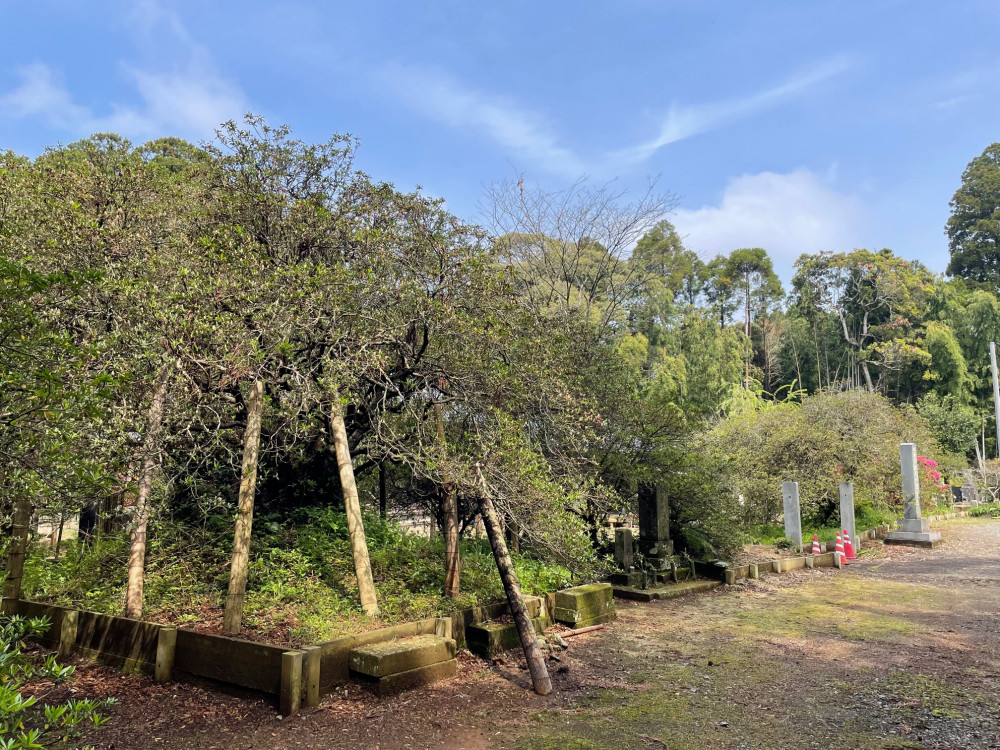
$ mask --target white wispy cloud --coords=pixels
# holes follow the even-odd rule
[[[558,136],[543,116],[524,107],[512,98],[494,95],[466,87],[453,77],[443,72],[394,65],[383,68],[379,76],[383,84],[398,98],[425,116],[459,130],[472,130],[482,132],[517,157],[530,162],[549,172],[577,177],[587,169],[583,161],[570,149],[560,144]]]
[[[80,137],[97,132],[112,131],[134,138],[180,135],[191,137],[210,137],[219,123],[242,114],[247,108],[246,99],[239,87],[219,74],[206,49],[194,42],[176,14],[154,2],[146,1],[134,7],[132,19],[141,36],[159,33],[171,34],[181,52],[178,60],[165,69],[146,69],[120,62],[120,71],[133,85],[142,103],[131,105],[111,103],[106,112],[99,112],[77,102],[58,71],[39,61],[15,69],[19,80],[12,90],[0,94],[0,118],[38,120],[48,127]]]
[[[845,58],[839,58],[817,66],[778,85],[745,97],[693,105],[672,104],[656,137],[648,141],[608,153],[585,157],[564,145],[551,122],[542,114],[525,106],[512,97],[496,95],[466,86],[454,76],[440,71],[395,65],[384,67],[377,76],[379,83],[414,111],[457,130],[477,132],[493,140],[513,156],[551,173],[574,177],[587,173],[613,173],[624,165],[634,165],[644,162],[664,146],[719,128],[785,103],[847,69],[851,63]]]
[[[765,172],[737,177],[729,181],[718,205],[708,205],[695,209],[679,209],[672,219],[687,246],[705,259],[743,247],[762,247],[768,251],[781,278],[786,282],[790,280],[794,261],[803,253],[814,253],[824,250],[844,251],[867,246],[879,246],[872,236],[872,219],[860,197],[835,191],[811,170],[799,169],[788,173]]]
[[[839,58],[827,62],[796,76],[776,86],[745,97],[692,105],[672,104],[662,124],[659,135],[649,141],[615,152],[612,156],[616,162],[636,163],[645,161],[664,146],[707,132],[717,129],[780,105],[849,68],[851,64],[847,58]]]

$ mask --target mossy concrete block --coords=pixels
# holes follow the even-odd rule
[[[389,675],[377,680],[376,687],[378,695],[383,697],[397,694],[406,690],[430,684],[434,682],[454,676],[458,667],[457,660],[453,658],[449,660]]]
[[[350,652],[350,668],[353,672],[373,677],[380,678],[417,669],[453,659],[456,652],[456,644],[454,640],[434,635],[423,635],[414,637],[373,644],[357,648]]]
[[[520,637],[515,623],[481,623],[468,626],[466,630],[466,644],[470,651],[484,658],[491,659],[497,657],[505,651],[520,646]],[[536,633],[543,633],[547,622],[544,617],[539,616],[531,619]]]
[[[579,626],[580,622],[614,612],[614,604],[613,599],[594,606],[588,607],[581,609],[569,609],[557,606],[554,610],[553,615],[555,621],[575,627]]]
[[[594,607],[613,600],[613,593],[611,583],[594,583],[567,589],[556,592],[555,603],[555,609],[581,610]]]

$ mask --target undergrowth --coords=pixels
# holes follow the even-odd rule
[[[444,542],[440,536],[432,539],[405,532],[397,523],[366,515],[364,522],[381,615],[370,619],[361,611],[345,514],[329,509],[306,509],[285,523],[268,517],[255,519],[244,616],[245,629],[285,642],[315,641],[391,624],[449,613],[458,609],[501,599],[504,594],[487,540],[466,538],[462,543],[461,576],[462,593],[456,600],[444,597]],[[191,528],[173,521],[152,528],[147,548],[144,618],[155,621],[210,626],[220,624],[228,583],[232,533],[223,531],[228,522],[221,518],[203,528]],[[60,561],[49,560],[50,550],[35,544],[26,561],[23,592],[26,597],[118,615],[123,610],[129,542],[124,532],[84,544],[71,544]],[[512,556],[523,592],[538,595],[570,585],[570,571],[523,554]]]

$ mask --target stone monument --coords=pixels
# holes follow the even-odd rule
[[[655,571],[662,571],[670,568],[673,552],[673,545],[669,531],[669,499],[663,488],[654,485],[644,484],[639,486],[638,499],[639,533],[638,547],[648,566]]]
[[[961,502],[962,502],[976,508],[979,504],[978,492],[975,485],[966,483],[960,488],[961,498]]]
[[[932,532],[929,528],[929,521],[921,518],[916,445],[912,443],[900,444],[900,454],[904,508],[904,517],[898,521],[898,529],[887,533],[885,544],[898,544],[933,548],[941,539],[941,532]]]
[[[798,483],[787,481],[782,483],[785,536],[795,542],[801,550],[802,545],[801,516]]]
[[[621,570],[626,573],[631,572],[634,565],[633,540],[632,528],[619,527],[615,529],[615,559],[616,563]]]
[[[840,520],[841,530],[846,530],[850,538],[855,551],[860,550],[860,540],[856,532],[855,519],[854,488],[853,483],[849,482],[842,482],[839,484],[840,506]]]

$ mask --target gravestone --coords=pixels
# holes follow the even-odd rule
[[[941,532],[932,532],[929,528],[929,521],[921,517],[916,445],[912,443],[900,444],[900,455],[904,509],[903,518],[898,521],[898,530],[888,532],[885,540],[886,544],[898,544],[933,548],[941,539]]]
[[[974,485],[967,484],[963,484],[960,491],[961,493],[961,502],[969,505],[975,507],[979,505],[978,493]]]
[[[785,481],[782,485],[785,536],[795,542],[801,550],[802,543],[801,518],[798,483]]]
[[[648,565],[654,570],[665,570],[669,568],[673,552],[673,544],[669,534],[669,499],[663,487],[647,484],[639,485],[638,500],[639,532],[639,550],[645,558]]]
[[[615,528],[615,560],[620,570],[626,573],[631,572],[634,565],[633,538],[632,529],[623,527]]]
[[[851,540],[855,551],[860,550],[860,540],[856,532],[855,521],[854,488],[852,482],[841,482],[839,486],[840,502],[840,518],[841,530],[846,530]]]

